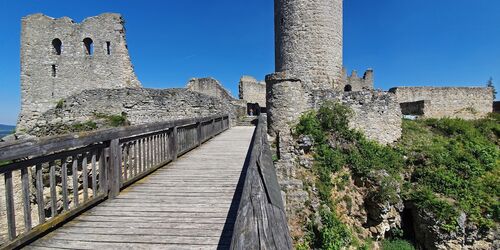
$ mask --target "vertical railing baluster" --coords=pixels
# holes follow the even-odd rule
[[[134,141],[133,147],[134,157],[134,177],[137,176],[138,172],[137,173],[138,169],[138,140]]]
[[[96,155],[97,151],[93,150],[91,153],[91,159],[92,183],[92,197],[96,197],[97,191],[97,178],[96,173],[97,175],[96,166]]]
[[[36,165],[36,194],[37,204],[38,210],[39,224],[43,224],[45,221],[45,212],[44,207],[45,207],[43,194],[43,190],[44,186],[43,185],[43,180],[42,165],[41,163]]]
[[[151,167],[154,167],[156,163],[156,156],[155,151],[156,153],[155,141],[156,143],[155,137],[157,136],[153,135],[151,138],[151,156],[152,162]]]
[[[85,203],[88,199],[88,157],[85,153],[85,155],[83,155],[82,164],[82,170],[83,188],[83,199]]]
[[[173,129],[172,133],[171,144],[170,143],[172,155],[172,160],[177,160],[178,144],[178,134],[177,136],[178,131],[178,127],[176,125]]]
[[[56,187],[55,166],[56,168],[55,163],[56,162],[53,161],[49,162],[49,176],[50,190],[51,210],[51,218],[54,218],[57,214],[57,200]]]
[[[129,178],[132,178],[134,175],[134,158],[133,145],[134,145],[133,142],[129,142],[128,145],[128,169],[129,175],[128,173]]]
[[[13,183],[12,178],[12,172],[10,171],[4,174],[5,187],[6,205],[7,222],[8,230],[8,235],[10,240],[14,240],[16,237],[16,227],[14,199]]]
[[[98,189],[100,194],[106,194],[108,191],[107,179],[106,160],[106,149],[102,148],[100,149],[99,150],[99,160],[98,158],[99,164],[99,189]]]
[[[122,162],[123,162],[121,167],[120,165],[120,169],[121,169],[123,173],[120,174],[120,182],[121,184],[128,180],[128,175],[127,170],[128,170],[127,166],[128,162],[128,150],[127,143],[124,143],[122,146],[123,157]]]
[[[79,203],[78,191],[78,156],[76,155],[74,155],[72,159],[72,173],[73,191],[73,203],[72,208],[74,208],[78,207]]]
[[[146,157],[145,164],[145,172],[148,168],[149,170],[150,160],[150,137],[146,137],[145,140],[145,159]]]
[[[163,160],[164,162],[168,160],[167,145],[167,137],[168,133],[169,132],[165,131],[163,133],[162,143],[163,147]]]
[[[142,138],[138,140],[138,158],[139,162],[138,167],[138,172],[141,173],[142,173],[143,156],[143,148],[142,150],[143,144],[143,140]]]
[[[109,190],[109,194],[110,198],[114,198],[119,194],[120,188],[120,182],[121,158],[121,149],[119,141],[119,139],[113,139],[110,144],[110,160],[109,175],[108,173],[109,179],[109,183],[110,187]]]
[[[65,157],[61,159],[62,166],[61,167],[61,180],[62,192],[63,210],[65,211],[69,210],[68,190],[67,181],[68,177],[67,176],[67,158]]]
[[[30,193],[29,184],[28,167],[23,167],[21,170],[22,193],[23,197],[23,206],[24,218],[25,232],[31,231],[32,227],[31,208]]]

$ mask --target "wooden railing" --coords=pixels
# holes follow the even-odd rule
[[[5,180],[5,203],[0,202],[0,212],[4,209],[6,216],[0,216],[0,231],[3,224],[7,231],[7,236],[0,248],[10,249],[21,246],[35,237],[64,222],[93,205],[107,198],[114,198],[119,194],[120,190],[174,160],[178,157],[229,128],[229,117],[224,115],[195,119],[188,119],[90,132],[84,135],[77,134],[22,141],[0,145],[0,162],[13,161],[6,165],[0,166],[0,175]]]
[[[280,189],[272,159],[272,155],[267,138],[266,115],[260,115],[253,139],[248,166],[243,189],[233,233],[231,245],[231,249],[237,250],[252,249],[293,249]]]

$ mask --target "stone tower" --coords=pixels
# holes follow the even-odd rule
[[[18,123],[18,129],[31,128],[33,119],[50,109],[57,107],[61,100],[87,89],[105,88],[110,89],[141,86],[135,75],[129,56],[125,36],[124,19],[118,14],[104,14],[86,19],[81,23],[77,23],[66,17],[55,19],[39,13],[22,18],[21,47],[21,112]]]
[[[333,88],[341,91],[343,55],[343,0],[275,0],[275,58],[276,72],[285,72],[298,78],[304,83],[314,88]]]

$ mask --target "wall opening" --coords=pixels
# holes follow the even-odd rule
[[[106,43],[106,47],[107,55],[110,55],[111,54],[110,45],[111,47],[111,42],[107,41]]]
[[[61,55],[62,47],[62,41],[60,39],[56,38],[52,41],[53,50],[56,55]]]
[[[91,38],[85,38],[83,41],[85,49],[86,56],[87,55],[93,55],[94,51],[94,49],[93,42]]]
[[[344,91],[348,92],[352,91],[352,86],[351,85],[347,85],[344,87]]]
[[[52,77],[56,77],[57,73],[57,68],[55,64],[52,64]]]

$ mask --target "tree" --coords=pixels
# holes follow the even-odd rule
[[[493,78],[491,77],[490,77],[487,83],[487,87],[492,88],[493,90],[493,97],[494,101],[496,99],[496,95],[497,93],[494,86]]]

